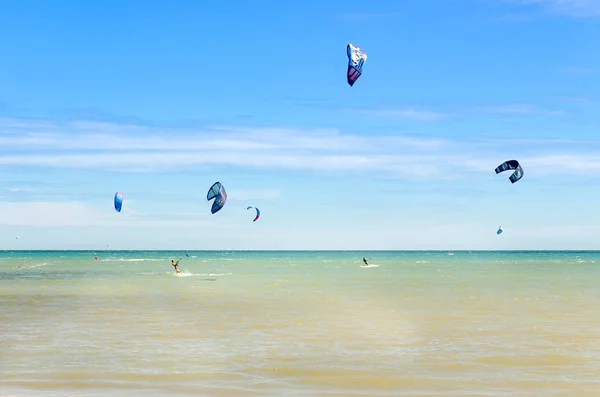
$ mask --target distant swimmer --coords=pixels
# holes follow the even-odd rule
[[[171,261],[172,266],[174,266],[176,273],[180,273],[180,270],[178,269],[179,259],[178,261],[172,260]]]
[[[369,265],[367,261],[368,259],[363,257],[363,261],[367,267]]]

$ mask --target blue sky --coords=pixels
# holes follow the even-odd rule
[[[220,1],[36,1],[24,0],[0,4],[0,249],[106,249],[202,249],[600,249],[600,101],[599,2],[595,0],[487,0],[395,2],[383,1]],[[352,42],[369,55],[361,77],[352,88],[346,82],[346,44]],[[214,181],[222,181],[230,197],[223,210],[212,216],[205,194]],[[494,168],[510,158],[521,161],[525,177],[513,186],[508,172],[496,176]],[[118,214],[111,205],[115,191],[124,192],[124,210]],[[261,208],[262,218],[253,223],[247,204]],[[506,231],[498,237],[495,232],[500,224]]]

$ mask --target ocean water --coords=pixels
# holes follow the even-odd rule
[[[225,251],[179,252],[152,251],[122,252],[0,252],[0,396],[487,396],[600,396],[600,252],[474,252],[337,252]],[[179,276],[175,274],[169,260],[182,257]],[[365,255],[373,266],[361,267]]]

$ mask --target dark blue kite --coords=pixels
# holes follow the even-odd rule
[[[213,214],[219,211],[225,205],[227,198],[227,194],[224,188],[220,182],[215,182],[209,190],[207,194],[207,200],[209,201],[215,199],[212,205],[211,212]]]
[[[516,170],[509,178],[512,184],[521,179],[523,175],[523,171],[518,161],[516,160],[509,160],[499,165],[495,170],[496,174],[508,170]]]

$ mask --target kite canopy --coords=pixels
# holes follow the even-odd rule
[[[516,170],[509,178],[512,184],[521,179],[523,175],[523,171],[522,168],[517,160],[509,160],[499,165],[495,170],[496,174],[503,172],[507,170]]]
[[[501,225],[497,231],[497,233],[498,235],[502,233],[503,231],[503,229]]]
[[[362,73],[363,66],[367,59],[367,55],[358,47],[350,43],[347,46],[348,65],[347,74],[347,81],[350,86],[353,86],[356,81]]]
[[[248,210],[254,208],[256,211],[256,215],[253,221],[253,222],[257,220],[260,216],[260,210],[257,208],[252,206],[248,206],[247,209]]]
[[[117,212],[121,212],[123,199],[123,194],[119,192],[116,192],[114,198],[114,207]]]
[[[215,199],[212,205],[211,209],[211,213],[213,214],[219,211],[225,205],[227,198],[226,192],[224,188],[220,182],[215,182],[209,190],[207,194],[207,200],[209,201]]]

